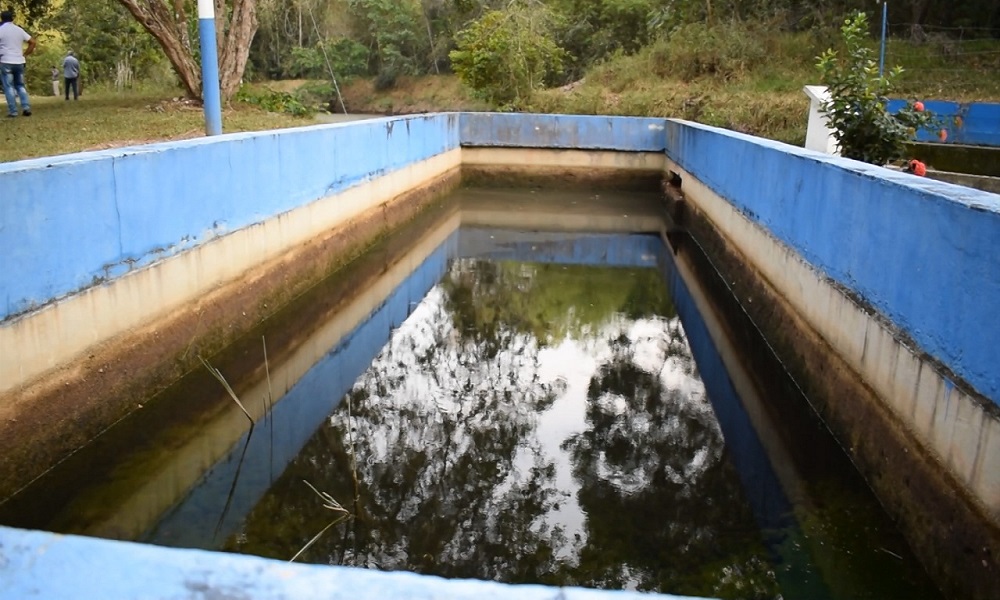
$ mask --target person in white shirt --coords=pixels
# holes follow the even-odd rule
[[[17,101],[20,101],[22,116],[31,116],[30,100],[24,83],[25,57],[31,55],[34,51],[36,44],[35,40],[20,27],[13,23],[13,12],[9,10],[0,12],[0,76],[8,108],[8,117],[18,117]],[[25,43],[29,45],[24,49]]]

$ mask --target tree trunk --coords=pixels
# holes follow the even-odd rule
[[[191,49],[190,36],[187,25],[187,17],[185,7],[185,0],[174,0],[174,17],[176,24],[176,29],[180,36],[180,41],[182,46]]]
[[[199,99],[203,96],[200,65],[195,59],[188,31],[188,19],[184,9],[184,0],[118,0],[157,41],[170,61],[188,96],[193,99]],[[230,10],[225,0],[214,0],[216,16],[216,29],[219,63],[220,91],[223,102],[228,102],[238,89],[249,57],[250,45],[257,28],[256,0],[232,0]]]
[[[436,46],[432,31],[432,27],[430,18],[428,14],[428,8],[421,3],[421,11],[424,18],[429,44],[430,55],[435,73],[439,75],[440,71],[438,64],[438,59]]]
[[[221,97],[227,102],[239,89],[249,56],[251,43],[258,27],[258,22],[256,8],[256,0],[233,0],[231,13],[224,45],[220,37],[219,68]]]
[[[178,31],[173,8],[159,0],[119,0],[145,29],[157,40],[190,98],[201,98],[201,79],[200,68],[194,59],[190,46],[183,43],[188,39],[186,23],[182,31]]]
[[[928,4],[928,0],[910,0],[911,16],[911,25],[919,26],[923,25],[923,20]]]

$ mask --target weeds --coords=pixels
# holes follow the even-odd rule
[[[631,55],[617,54],[589,70],[580,84],[542,91],[533,96],[529,110],[538,112],[676,117],[718,126],[798,145],[804,144],[809,101],[802,92],[803,85],[819,82],[814,60],[826,47],[844,48],[835,29],[796,33],[775,33],[736,24],[711,28],[704,25],[690,26],[658,40]],[[1000,99],[1000,65],[997,59],[1000,42],[982,39],[962,46],[963,53],[943,54],[931,44],[916,44],[894,39],[888,47],[887,62],[905,67],[898,81],[897,96],[962,101],[987,101]],[[875,48],[875,39],[865,41]]]
[[[350,512],[346,509],[334,498],[328,492],[321,492],[306,480],[302,481],[321,499],[323,508],[339,514],[335,518],[309,540],[288,562],[293,562],[317,541],[325,532],[338,523],[346,519],[351,517]]]
[[[760,35],[744,23],[734,21],[712,27],[704,23],[693,23],[679,28],[652,47],[651,54],[664,72],[686,81],[708,76],[726,81],[742,76],[765,63],[766,51]]]
[[[229,395],[249,420],[252,428],[255,423],[255,421],[246,409],[220,371],[212,366],[203,358],[199,357],[203,364],[208,370],[223,386]]]
[[[357,472],[353,434],[351,436],[349,456],[351,461],[351,471],[354,488],[354,502],[355,510],[353,514],[342,505],[329,493],[320,491],[308,481],[302,480],[319,498],[322,503],[322,508],[332,511],[337,515],[324,527],[311,538],[305,545],[301,547],[288,562],[293,562],[305,552],[331,528],[344,520],[360,515],[360,487]],[[350,432],[350,409],[348,408],[348,428]],[[348,407],[350,406],[350,401],[348,396]]]
[[[236,100],[259,107],[270,112],[283,113],[298,117],[304,117],[312,115],[313,111],[299,100],[296,96],[291,93],[266,89],[256,90],[248,86],[242,86],[236,95]]]

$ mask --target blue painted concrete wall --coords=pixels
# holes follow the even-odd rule
[[[453,113],[382,119],[269,132],[237,134],[0,164],[3,198],[0,209],[0,321],[190,248],[214,237],[259,222],[322,197],[457,147],[461,144],[663,152],[663,120],[614,117]]]
[[[506,113],[462,113],[460,119],[460,138],[462,146],[499,147],[517,147],[565,149],[663,152],[664,148],[663,119],[633,117],[563,115]]]
[[[168,256],[217,236],[264,220],[314,200],[454,148],[458,147],[458,114],[440,114],[398,119],[384,119],[268,132],[240,134],[0,164],[0,186],[4,191],[0,208],[0,320]]]
[[[668,120],[666,134],[668,156],[756,222],[830,278],[857,293],[931,354],[990,398],[1000,404],[1000,370],[996,366],[996,345],[1000,337],[1000,212],[1000,196],[896,172],[858,162],[691,123]]]
[[[515,114],[458,113],[366,121],[271,132],[235,135],[18,162],[0,165],[0,185],[4,191],[0,209],[0,321],[220,235],[259,222],[308,202],[459,146],[564,148],[664,152],[839,283],[857,292],[928,351],[995,401],[1000,400],[1000,370],[994,368],[989,346],[1000,338],[1000,270],[998,196],[919,178],[704,126],[652,118]],[[995,118],[996,105],[969,105],[967,127],[982,113],[985,122]]]
[[[923,102],[926,108],[942,120],[942,127],[948,131],[946,143],[991,146],[1000,146],[1000,103],[961,103],[937,100],[927,100]],[[938,129],[933,130],[922,130],[917,133],[917,140],[924,142],[939,142]],[[905,106],[906,100],[895,99],[888,101],[887,108],[890,113],[895,113]]]

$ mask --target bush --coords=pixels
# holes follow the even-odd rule
[[[869,26],[865,13],[858,13],[853,17],[847,19],[841,29],[845,48],[843,56],[830,48],[818,58],[818,67],[821,73],[821,81],[828,89],[831,98],[820,107],[827,115],[829,125],[839,145],[842,156],[882,166],[904,156],[905,142],[912,138],[918,129],[932,125],[935,120],[931,113],[912,103],[895,115],[890,115],[886,109],[887,95],[893,88],[893,82],[903,71],[898,66],[880,77],[873,50],[864,44],[864,38]]]
[[[313,80],[302,84],[295,92],[295,98],[299,100],[304,106],[308,107],[312,110],[321,111],[340,112],[340,100],[337,96],[337,91],[330,81]]]
[[[63,86],[63,73],[62,62],[66,52],[60,47],[47,44],[46,45],[38,44],[38,50],[26,59],[25,85],[31,95],[52,96],[51,69],[54,65],[58,70],[60,81],[60,90]]]
[[[694,23],[682,26],[671,32],[664,43],[658,44],[654,59],[662,71],[670,73],[686,81],[705,76],[719,77],[726,79],[741,76],[763,62],[767,55],[765,47],[758,35],[740,21],[711,26],[704,23]]]
[[[456,36],[458,48],[450,53],[452,68],[462,83],[472,89],[475,95],[501,108],[518,108],[528,102],[534,90],[541,88],[546,80],[561,71],[565,52],[554,42],[551,30],[551,17],[543,7],[528,7],[515,2],[502,11],[490,11]]]
[[[341,38],[335,41],[320,42],[311,47],[294,47],[291,51],[291,60],[286,75],[290,78],[329,79],[331,68],[335,77],[342,78],[366,74],[369,55],[368,48],[348,38]]]
[[[398,77],[397,71],[389,70],[382,70],[375,76],[373,83],[373,87],[376,92],[383,92],[391,89],[395,87]]]
[[[353,37],[372,50],[368,57],[368,73],[376,73],[384,90],[393,87],[398,76],[415,75],[421,72],[419,61],[431,53],[428,36],[424,34],[420,24],[424,18],[420,2],[388,0],[348,0],[349,11],[359,29]]]
[[[236,100],[257,106],[269,112],[284,113],[300,117],[310,116],[313,111],[305,105],[295,96],[289,93],[270,90],[256,91],[251,90],[249,86],[242,86],[236,94]]]

